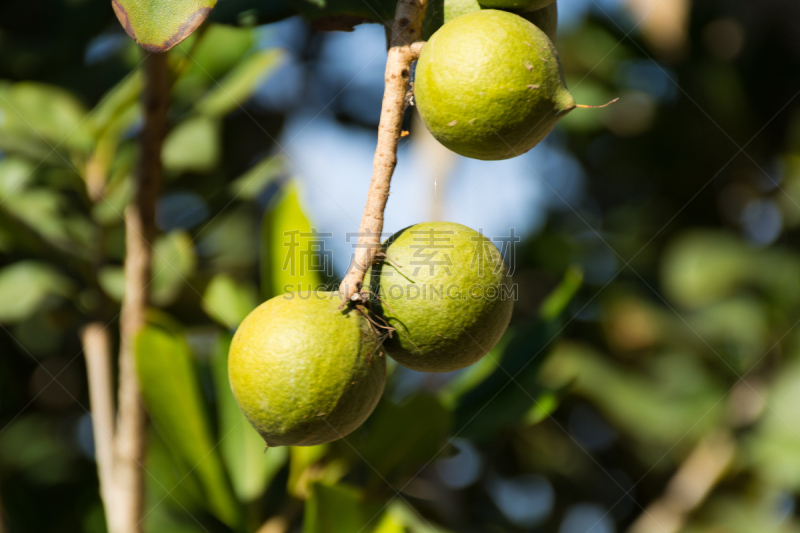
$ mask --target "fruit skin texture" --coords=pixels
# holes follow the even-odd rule
[[[414,92],[420,117],[436,139],[449,149],[464,156],[486,160],[501,160],[520,155],[538,144],[552,129],[559,119],[575,108],[575,103],[565,86],[558,55],[552,43],[542,31],[519,15],[497,10],[481,10],[457,17],[440,28],[423,48],[416,69]]]
[[[365,319],[354,310],[343,313],[337,309],[341,301],[337,294],[320,292],[302,300],[297,294],[277,296],[260,305],[245,318],[234,335],[229,354],[229,377],[234,396],[245,415],[269,446],[291,445],[308,446],[330,442],[350,433],[365,421],[379,400],[385,386],[385,359],[379,352],[379,338],[371,330]]]
[[[556,3],[556,0],[483,0],[479,3],[486,8],[501,9],[513,9],[536,10],[541,9]]]
[[[365,280],[365,286],[377,296],[374,300],[382,317],[396,330],[384,343],[387,353],[399,363],[413,370],[432,372],[449,372],[471,365],[482,357],[500,340],[508,325],[514,305],[510,293],[511,280],[507,266],[495,245],[479,233],[461,224],[445,222],[432,222],[414,225],[397,233],[387,240],[386,258],[371,268]],[[471,289],[477,288],[477,295],[482,297],[485,286],[497,291],[497,298],[470,297]],[[500,298],[501,286],[506,286],[506,298]]]

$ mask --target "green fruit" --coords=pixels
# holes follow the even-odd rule
[[[262,304],[247,316],[236,331],[229,351],[229,379],[235,398],[247,418],[264,439],[268,446],[292,445],[309,446],[333,441],[353,431],[371,414],[381,395],[385,384],[385,359],[379,351],[380,343],[367,322],[356,310],[343,312],[338,309],[341,299],[336,293],[317,292],[308,295],[290,294],[275,297]]]
[[[498,10],[481,10],[457,17],[436,32],[423,49],[417,65],[414,92],[420,117],[436,139],[454,152],[469,157],[486,160],[506,159],[526,152],[540,142],[563,116],[577,106],[566,88],[557,52],[545,33],[518,15]]]
[[[368,272],[365,285],[372,293],[380,315],[396,331],[383,342],[387,353],[399,363],[414,370],[433,372],[446,372],[461,369],[478,361],[499,341],[508,326],[513,308],[510,277],[507,266],[495,245],[479,233],[463,225],[445,222],[433,222],[414,225],[395,234],[386,243],[385,258]]]
[[[501,9],[511,9],[516,10],[520,9],[529,10],[536,10],[544,8],[556,2],[556,0],[483,0],[479,3],[486,8]]]
[[[516,13],[532,23],[544,32],[554,44],[557,37],[558,15],[558,3],[553,3],[546,7],[538,9],[524,10]]]

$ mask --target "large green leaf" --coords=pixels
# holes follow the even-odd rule
[[[15,323],[23,321],[31,316],[44,305],[49,296],[67,296],[73,291],[73,283],[51,266],[44,263],[32,261],[20,261],[0,270],[0,323]]]
[[[365,505],[362,492],[354,487],[343,485],[327,486],[321,483],[313,483],[311,490],[311,495],[306,504],[305,509],[303,533],[354,533],[362,530],[375,513],[370,513],[371,506]]]
[[[434,396],[426,395],[415,395],[398,405],[384,399],[380,403],[366,424],[351,436],[346,437],[347,443],[338,443],[344,453],[354,455],[352,460],[357,464],[364,461],[369,465],[368,472],[375,470],[381,475],[375,478],[375,483],[382,483],[384,478],[390,481],[404,480],[417,473],[419,469],[436,456],[442,449],[450,426],[451,415]],[[351,445],[359,452],[354,454]]]
[[[178,44],[192,34],[208,16],[217,0],[112,0],[112,5],[119,20],[128,35],[147,51],[156,53],[166,51]]]
[[[237,327],[247,314],[257,306],[257,289],[251,285],[239,283],[227,274],[219,274],[211,280],[204,293],[202,306],[207,315],[222,325],[232,329]]]
[[[582,273],[576,269],[569,269],[562,282],[543,303],[540,309],[540,317],[527,325],[515,329],[500,355],[494,350],[485,357],[495,359],[497,366],[483,381],[460,397],[455,412],[455,429],[462,436],[480,440],[490,440],[501,429],[524,421],[530,410],[538,405],[540,399],[546,396],[549,403],[553,400],[553,395],[539,385],[538,373],[552,343],[559,335],[562,324],[561,317],[582,283]]]
[[[86,153],[92,146],[93,141],[89,129],[88,112],[73,95],[61,88],[44,84],[26,81],[13,84],[6,82],[0,82],[0,146],[3,150],[17,152],[36,157],[37,161],[44,159],[51,163],[66,166],[71,164],[66,153],[73,152]]]
[[[288,447],[274,447],[265,451],[265,442],[245,418],[234,398],[229,385],[227,362],[231,339],[230,335],[222,335],[216,344],[213,362],[213,375],[217,398],[219,425],[220,449],[236,493],[240,500],[246,502],[252,501],[261,496],[270,482],[285,463],[288,456]]]
[[[211,432],[205,411],[200,387],[189,349],[184,339],[156,327],[148,326],[138,335],[136,343],[137,366],[144,400],[155,429],[178,461],[182,461],[200,480],[211,512],[228,525],[235,525],[240,519],[239,508],[231,488]]]
[[[261,82],[281,65],[287,55],[281,49],[258,50],[248,56],[223,78],[219,84],[215,84],[196,106],[200,112],[210,116],[221,117],[235,110],[248,101]]]
[[[307,291],[320,285],[320,272],[312,251],[321,245],[321,237],[313,232],[311,225],[299,203],[297,187],[291,184],[278,200],[274,207],[265,214],[262,224],[261,233],[260,266],[261,272],[262,294],[266,300],[276,295],[301,290]]]

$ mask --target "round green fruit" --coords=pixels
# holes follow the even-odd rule
[[[480,3],[483,7],[495,9],[528,10],[536,10],[541,9],[556,3],[556,0],[481,0]]]
[[[476,231],[460,224],[444,222],[416,224],[399,232],[387,239],[384,258],[367,273],[365,286],[372,294],[380,315],[395,331],[384,342],[385,351],[399,363],[413,370],[432,372],[449,372],[471,365],[485,355],[500,339],[508,326],[513,308],[510,274],[501,254],[491,241]]]
[[[454,152],[472,158],[487,160],[507,159],[525,153],[541,141],[563,116],[577,106],[566,88],[557,52],[545,33],[519,15],[497,10],[481,10],[457,17],[440,28],[423,48],[416,69],[414,92],[417,106],[421,119],[437,140]]]
[[[275,297],[259,306],[247,316],[236,331],[229,352],[229,377],[234,396],[245,415],[269,446],[291,445],[306,446],[321,444],[335,440],[353,431],[371,414],[383,391],[385,383],[385,359],[379,351],[380,342],[363,316],[356,310],[342,312],[338,309],[341,299],[336,293],[316,292],[308,295],[290,294]]]

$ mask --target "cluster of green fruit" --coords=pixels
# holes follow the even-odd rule
[[[508,325],[513,307],[509,270],[495,244],[479,233],[460,224],[439,222],[413,225],[387,239],[379,261],[368,270],[363,288],[373,296],[369,309],[361,306],[340,310],[341,298],[338,293],[286,294],[269,300],[250,313],[239,326],[229,350],[229,377],[234,396],[245,414],[269,446],[321,444],[343,437],[363,423],[375,407],[385,387],[385,352],[402,365],[415,370],[437,372],[455,371],[476,362],[498,342]]]
[[[420,117],[433,136],[446,147],[463,156],[485,160],[500,160],[522,155],[543,140],[561,118],[578,106],[566,88],[558,55],[554,45],[558,14],[556,0],[479,0],[445,0],[441,10],[429,10],[424,26],[426,34],[444,22],[432,35],[422,50],[416,67],[414,94]]]

